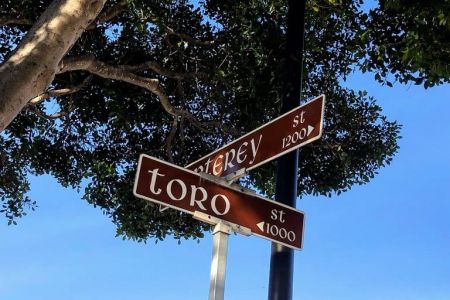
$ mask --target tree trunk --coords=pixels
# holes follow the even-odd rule
[[[54,0],[33,26],[11,56],[0,67],[0,132],[4,130],[15,117],[31,99],[44,92],[53,80],[59,63],[83,32],[97,16],[107,0]]]

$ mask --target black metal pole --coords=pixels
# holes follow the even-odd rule
[[[282,109],[281,114],[290,110],[300,104],[303,53],[304,35],[304,26],[305,8],[306,0],[288,0],[287,27],[287,36],[284,72],[283,77],[283,90]],[[292,249],[272,242],[268,299],[271,300],[292,300],[294,254]],[[275,200],[293,207],[296,207],[297,189],[298,163],[298,149],[281,157],[278,161],[276,179],[276,189]]]

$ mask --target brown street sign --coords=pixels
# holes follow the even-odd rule
[[[208,180],[197,173],[143,154],[139,157],[139,163],[134,185],[133,193],[137,197],[173,208],[193,215],[197,211],[228,222],[250,229],[253,234],[295,249],[302,249],[304,213],[291,207],[261,197],[255,194],[244,193],[229,186]]]
[[[223,177],[244,168],[250,170],[255,168],[286,153],[294,150],[321,137],[322,133],[323,119],[325,99],[325,95],[321,95],[311,101],[288,112],[232,142],[185,167],[196,172],[202,172],[214,175],[214,176]]]

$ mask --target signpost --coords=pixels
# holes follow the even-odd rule
[[[286,39],[282,78],[282,101],[281,114],[294,108],[298,105],[301,98],[302,84],[304,43],[306,0],[301,1],[295,0],[287,0]],[[294,254],[292,249],[273,243],[271,249],[271,255],[269,277],[268,300],[291,300],[293,288]],[[298,151],[293,151],[279,159],[277,163],[275,199],[290,206],[296,207],[298,177],[299,159]]]
[[[196,172],[203,172],[216,176],[223,177],[242,169],[251,170],[286,153],[294,150],[321,137],[322,133],[324,104],[325,104],[325,95],[322,95],[301,106],[297,107],[266,124],[239,138],[206,156],[185,167]]]
[[[225,221],[229,224],[248,229],[252,234],[278,243],[294,249],[302,249],[302,241],[304,217],[303,212],[277,202],[263,198],[255,194],[251,194],[224,184],[212,181],[197,173],[157,159],[146,155],[140,155],[133,193],[136,197],[167,206],[190,214],[205,215],[209,218]]]
[[[228,236],[232,230],[247,235],[253,234],[291,249],[301,249],[303,241],[304,214],[291,206],[263,198],[221,177],[234,178],[243,175],[245,170],[250,170],[296,149],[321,137],[322,131],[325,96],[321,95],[309,102],[290,111],[193,163],[184,168],[168,163],[144,154],[140,156],[133,190],[134,196],[191,214],[197,219],[215,225],[213,256],[211,267],[211,274],[209,300],[223,300]]]

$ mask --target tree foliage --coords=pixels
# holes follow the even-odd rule
[[[108,1],[103,13],[84,33],[60,64],[58,73],[48,90],[36,96],[22,112],[0,136],[1,154],[0,198],[6,218],[12,222],[37,204],[27,197],[29,187],[27,175],[50,174],[64,186],[84,190],[83,199],[100,208],[117,226],[117,234],[141,241],[150,238],[163,239],[168,233],[180,238],[199,238],[207,227],[174,210],[159,211],[158,206],[135,198],[131,193],[138,155],[144,153],[184,165],[201,157],[227,142],[276,117],[280,107],[286,8],[283,1],[225,1],[209,0],[196,5],[184,0],[147,1],[143,0]],[[369,12],[361,11],[361,1],[316,0],[308,1],[304,67],[305,72],[303,95],[308,98],[324,93],[327,98],[324,134],[323,138],[301,149],[299,195],[329,195],[346,191],[356,184],[364,184],[376,175],[380,168],[390,163],[396,151],[400,126],[395,122],[387,120],[374,100],[363,91],[352,91],[342,87],[342,83],[355,68],[376,72],[383,82],[391,71],[402,82],[412,81],[432,85],[448,80],[448,74],[428,65],[428,58],[408,62],[401,47],[385,51],[379,61],[373,59],[387,35],[393,40],[392,31],[396,24],[401,24],[406,49],[423,49],[407,39],[412,21],[404,17],[392,24],[382,16],[395,16],[395,0]],[[0,61],[6,60],[26,32],[51,1],[47,0],[5,0],[0,5]],[[273,163],[253,171],[242,183],[256,187],[269,196],[273,195]],[[413,6],[402,14],[414,15]],[[442,53],[442,63],[449,58]],[[438,40],[433,49],[439,51]]]
[[[361,29],[360,35],[361,39],[359,54],[362,59],[362,69],[376,72],[375,78],[379,81],[392,86],[392,82],[397,81],[402,83],[411,82],[419,85],[423,84],[425,88],[450,81],[450,1],[436,1],[386,0],[380,2],[380,6],[372,10],[364,17],[365,25]]]

